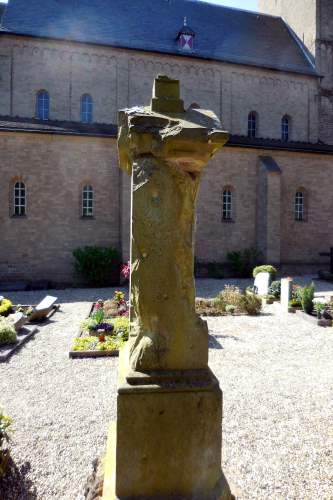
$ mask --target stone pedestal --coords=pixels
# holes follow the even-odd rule
[[[283,278],[285,279],[281,279],[281,293],[280,297],[281,307],[284,312],[288,312],[289,308],[289,303],[292,297],[292,292],[293,280],[290,278]]]
[[[131,223],[130,337],[127,348],[121,353],[116,428],[110,433],[103,495],[103,499],[138,500],[190,499],[197,500],[230,500],[231,494],[221,468],[221,454],[222,394],[217,380],[208,367],[208,325],[195,313],[195,297],[193,243],[195,205],[202,171],[210,159],[227,141],[229,135],[221,129],[218,119],[212,112],[192,107],[185,111],[183,103],[179,96],[179,82],[160,76],[155,82],[151,107],[121,111],[119,117],[119,154],[121,167],[131,175],[132,194]]]

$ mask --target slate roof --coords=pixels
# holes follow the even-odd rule
[[[9,132],[32,133],[63,135],[99,137],[103,137],[115,139],[119,130],[116,124],[84,124],[79,122],[61,121],[52,120],[42,121],[32,118],[27,118],[4,116],[0,116],[0,132]],[[245,136],[230,135],[229,140],[226,145],[227,147],[248,148],[264,150],[281,150],[297,152],[301,152],[325,154],[333,155],[333,146],[321,143],[287,142],[281,140],[265,138],[249,138]],[[276,168],[268,156],[260,156],[261,160],[265,162],[268,168]]]
[[[170,54],[179,54],[176,38],[183,24],[184,16],[196,35],[194,52],[185,56],[244,64],[309,74],[316,74],[313,62],[301,42],[281,18],[226,7],[197,0],[10,0],[3,18],[2,28],[4,32],[18,34],[127,48]]]

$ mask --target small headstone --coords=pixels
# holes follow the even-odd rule
[[[261,296],[267,295],[268,294],[268,290],[271,282],[271,274],[266,272],[260,272],[262,273],[258,273],[255,279],[254,284],[254,289],[257,294]]]
[[[283,278],[285,279],[281,279],[281,306],[283,311],[288,312],[289,307],[289,303],[292,297],[292,286],[293,282],[292,278]]]
[[[37,321],[45,319],[51,311],[53,307],[58,299],[55,297],[50,296],[46,296],[34,309],[29,318],[30,321]]]

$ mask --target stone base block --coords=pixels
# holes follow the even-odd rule
[[[229,487],[221,471],[221,444],[222,394],[217,380],[209,370],[204,370],[186,377],[180,373],[178,378],[175,373],[152,374],[143,380],[140,374],[131,374],[120,383],[118,394],[118,408],[116,432],[110,433],[106,471],[104,485],[104,500],[118,499],[125,500],[169,500],[173,499],[204,500],[228,500],[232,498]]]

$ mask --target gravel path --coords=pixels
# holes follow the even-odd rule
[[[210,365],[220,380],[224,393],[223,452],[225,473],[238,499],[303,499],[333,499],[333,330],[316,327],[293,315],[282,315],[277,305],[265,308],[265,314],[259,317],[229,317],[208,319],[211,334]],[[67,290],[55,292],[62,304],[62,310],[54,316],[24,348],[7,363],[0,365],[0,403],[15,420],[15,434],[12,448],[19,481],[16,491],[0,493],[0,500],[32,499],[45,500],[75,500],[91,469],[91,462],[105,450],[108,421],[115,419],[117,359],[85,360],[68,360],[68,349],[81,320],[87,315],[92,300],[112,296],[112,289],[98,290]],[[222,280],[198,280],[198,296],[213,296],[224,286]],[[44,296],[44,292],[7,293],[16,303],[35,302]],[[317,289],[329,291],[326,283],[316,282]]]

